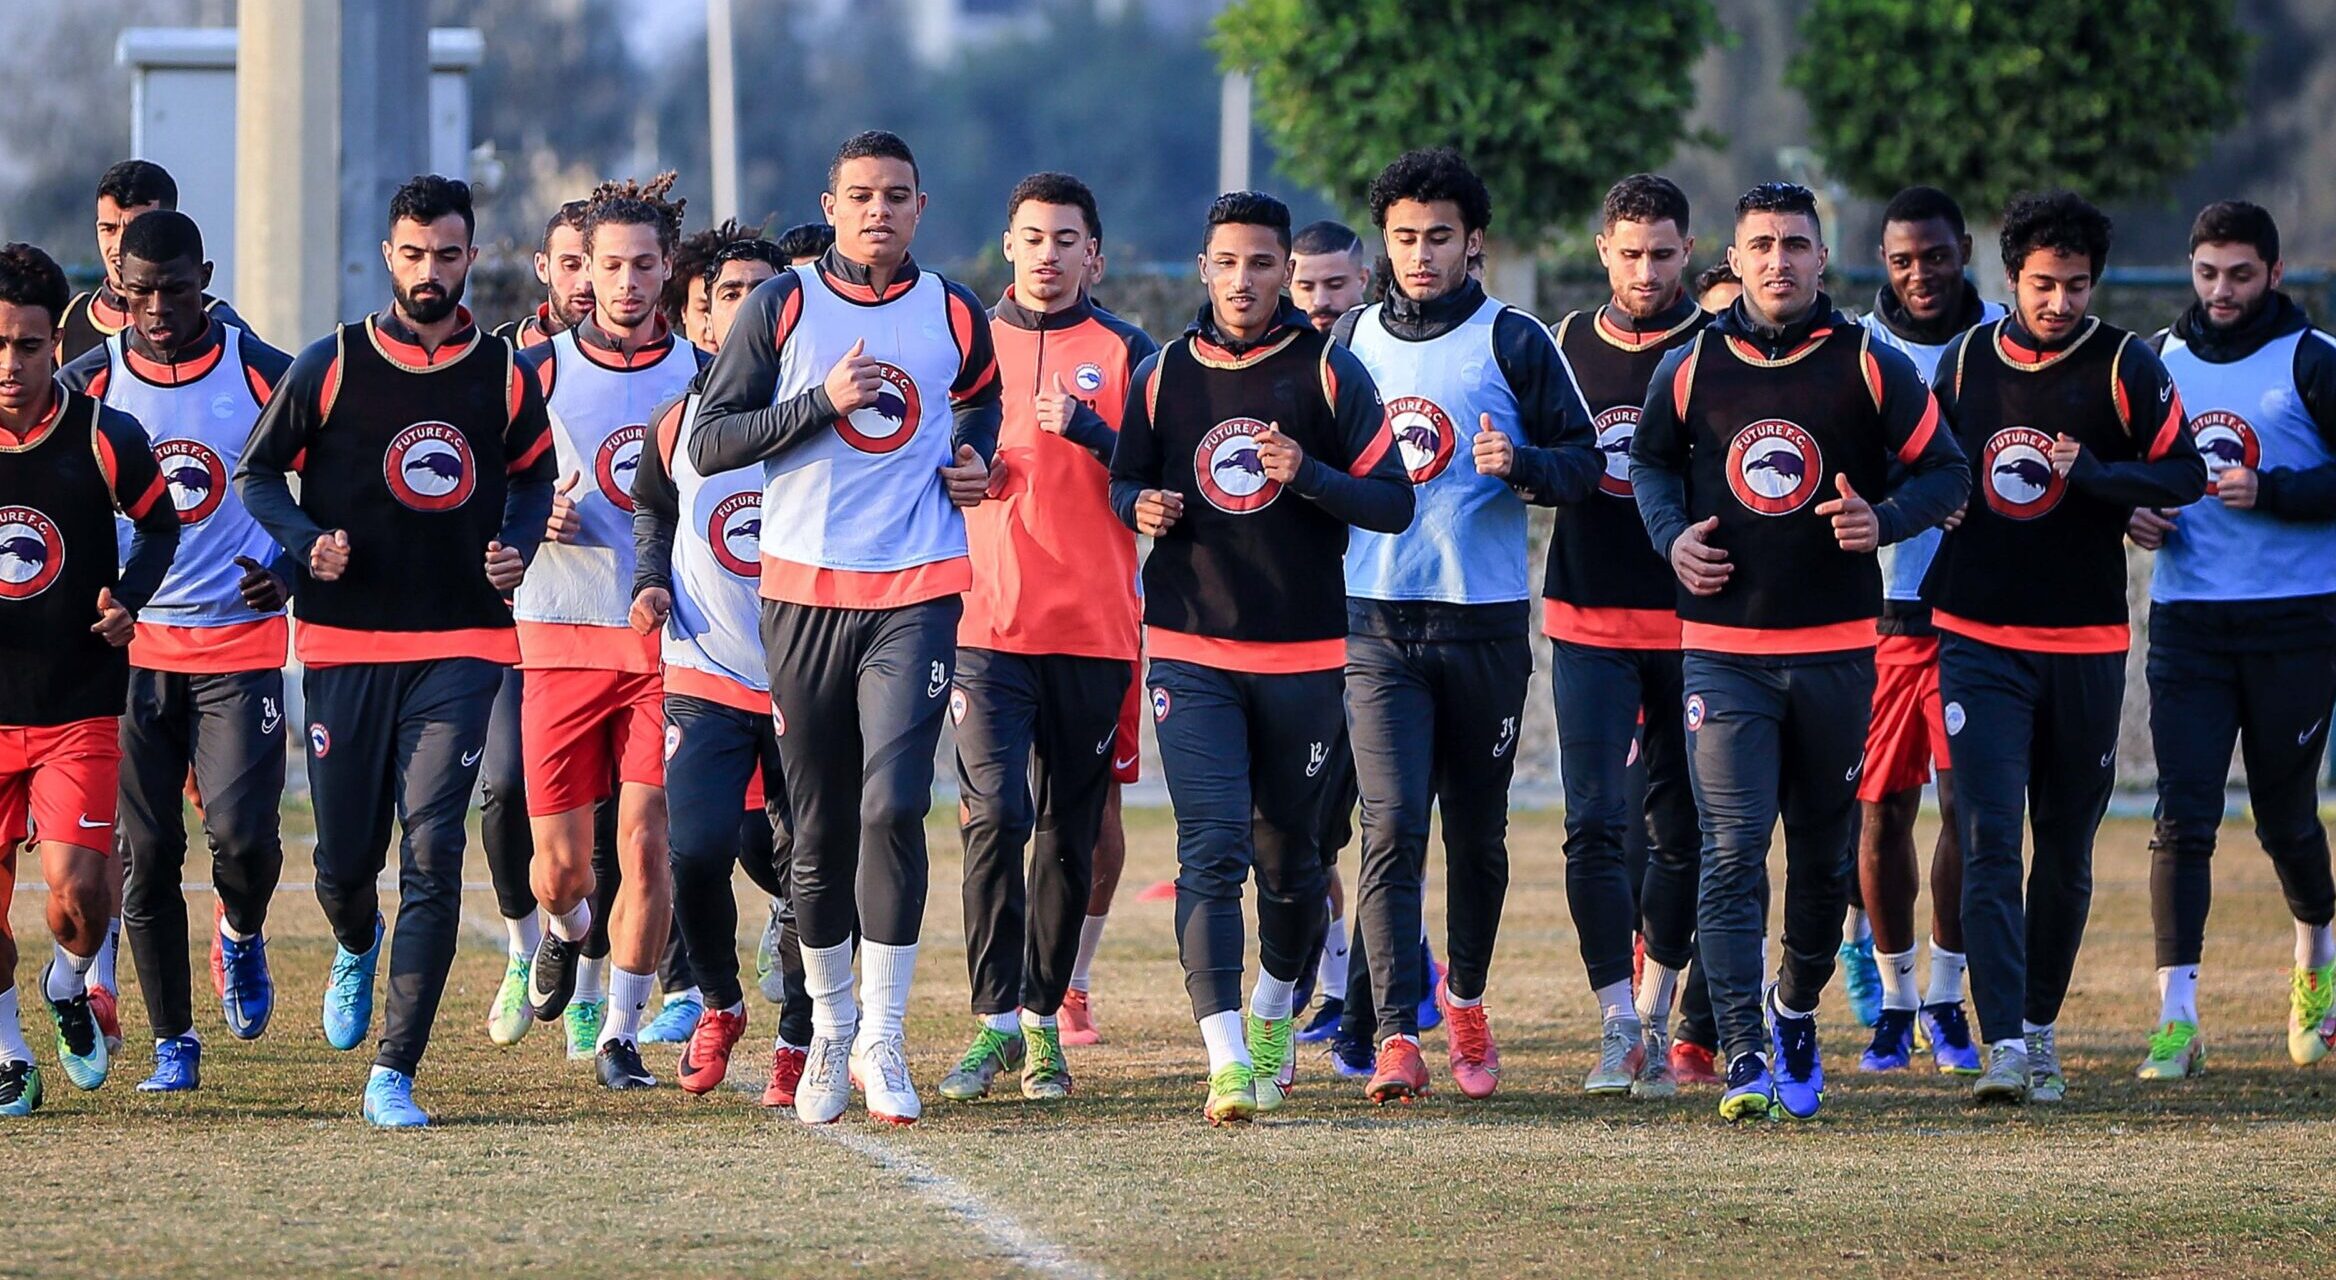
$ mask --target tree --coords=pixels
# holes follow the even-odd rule
[[[1386,163],[1407,148],[1449,143],[1464,154],[1492,193],[1497,227],[1505,239],[1531,243],[1556,225],[1596,209],[1608,184],[1623,175],[1663,164],[1681,139],[1695,96],[1692,69],[1719,29],[1707,0],[1337,0],[1237,0],[1219,16],[1215,43],[1226,69],[1252,73],[1258,116],[1280,151],[1282,169],[1327,191],[1348,209],[1361,209],[1369,182]]]
[[[2102,201],[2152,196],[2199,161],[2213,135],[2235,122],[2249,41],[2233,22],[2231,0],[1955,0],[1816,0],[1800,24],[1804,43],[1787,74],[1811,108],[1813,131],[1829,173],[1863,195],[1884,199],[1909,183],[1937,184],[1977,209],[1999,210],[2019,191],[2068,186]]]

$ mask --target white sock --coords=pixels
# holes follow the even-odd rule
[[[1668,1026],[1681,971],[1668,968],[1650,957],[1645,962],[1635,1001],[1635,1008],[1643,1026],[1659,1028]]]
[[[95,962],[96,956],[82,957],[73,955],[60,944],[53,944],[54,962],[48,969],[45,993],[51,1001],[69,1000],[86,993],[88,974]]]
[[[800,1053],[807,1052],[808,1045],[799,1045],[791,1043],[783,1035],[774,1037],[773,1044],[774,1052],[782,1050],[790,1050]]]
[[[589,898],[581,900],[567,912],[558,914],[544,913],[548,918],[548,928],[554,936],[564,941],[575,942],[584,939],[590,929],[592,918]]]
[[[916,964],[918,944],[894,945],[863,941],[861,1003],[865,1011],[857,1039],[864,1041],[901,1034]]]
[[[745,1011],[745,1005],[743,1000],[725,1009],[721,1010],[725,1014],[742,1017]]]
[[[1261,968],[1252,992],[1250,1011],[1254,1016],[1270,1021],[1292,1017],[1295,989],[1295,982],[1275,978]]]
[[[607,997],[607,976],[610,965],[608,957],[581,959],[578,965],[578,974],[573,1000],[587,1003],[602,1000]]]
[[[230,940],[238,942],[247,942],[257,935],[243,933],[235,929],[225,916],[221,915],[217,921],[217,930],[220,935]]]
[[[1960,1003],[1963,997],[1963,983],[1967,960],[1963,953],[1946,950],[1933,941],[1930,946],[1930,967],[1926,1004],[1939,1004]]]
[[[1444,997],[1445,1001],[1452,1008],[1472,1008],[1481,1005],[1484,997],[1480,995],[1472,998],[1463,998],[1451,993],[1447,986]]]
[[[2295,954],[2297,967],[2317,969],[2336,962],[2336,927],[2329,924],[2312,925],[2299,921],[2295,924],[2296,934]]]
[[[2198,1022],[2197,985],[2199,965],[2161,966],[2156,972],[2161,998],[2160,1023],[2179,1021],[2194,1023]]]
[[[2056,1024],[2037,1024],[2023,1018],[2022,1025],[2024,1036],[2047,1035],[2054,1033],[2056,1029]]]
[[[1773,987],[1767,1001],[1772,1017],[1802,1019],[1813,1018],[1815,1009],[1804,1011],[1790,1009],[1783,1005],[1780,992]]]
[[[1108,914],[1090,914],[1083,917],[1072,972],[1068,984],[1070,988],[1084,992],[1089,990],[1091,969],[1108,919]]]
[[[531,911],[519,919],[505,918],[508,954],[515,958],[529,958],[540,943],[543,933],[543,920],[539,911]]]
[[[1326,998],[1343,1000],[1348,985],[1350,941],[1344,917],[1339,915],[1330,920],[1321,954],[1316,989]]]
[[[849,1037],[855,1030],[859,1016],[852,985],[852,944],[847,939],[830,947],[816,948],[805,945],[801,949],[806,989],[813,1003],[814,1033]]]
[[[1857,944],[1871,944],[1872,934],[1869,917],[1862,908],[1850,908],[1848,926],[1845,932],[1845,941]]]
[[[674,991],[665,992],[663,1004],[673,1004],[679,1002],[694,1002],[703,1007],[704,1003],[703,995],[699,988],[693,985]]]
[[[1914,1011],[1919,1004],[1916,977],[1915,951],[1911,949],[1903,952],[1891,953],[1877,951],[1875,958],[1883,982],[1882,1007],[1886,1010]]]
[[[612,965],[609,980],[609,1004],[598,1040],[603,1045],[613,1041],[637,1042],[643,1015],[656,981],[655,973],[637,973]]]
[[[33,1055],[24,1037],[19,1012],[18,988],[12,984],[6,991],[0,991],[0,1061],[33,1061]]]
[[[2025,1037],[2004,1039],[1990,1042],[1989,1046],[1991,1053],[2005,1050],[2016,1051],[2024,1055],[2026,1051],[2026,1044]]]
[[[90,981],[111,991],[119,991],[116,972],[116,958],[118,954],[122,922],[119,915],[111,918],[89,976]]]
[[[1638,1020],[1629,978],[1625,978],[1595,990],[1602,1023],[1617,1019]]]
[[[1020,1016],[1021,1025],[1026,1033],[1029,1028],[1058,1029],[1058,1015],[1035,1015],[1024,1009]]]
[[[1251,1063],[1239,1010],[1226,1010],[1199,1019],[1199,1025],[1205,1044],[1211,1074],[1229,1064],[1238,1063],[1247,1065]]]
[[[997,1014],[980,1015],[979,1019],[983,1026],[989,1030],[1008,1035],[1019,1035],[1022,1021],[1021,1011],[1016,1010]]]

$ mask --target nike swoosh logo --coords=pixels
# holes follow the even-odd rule
[[[1113,766],[1115,770],[1124,770],[1133,766],[1137,763],[1138,757],[1130,757],[1124,760],[1114,757]]]
[[[483,748],[464,754],[461,759],[461,767],[468,768],[474,766],[480,758]]]
[[[2312,735],[2317,732],[2321,725],[2321,721],[2316,721],[2299,735],[2296,740],[2299,746],[2307,744]]]
[[[105,822],[96,822],[89,820],[86,815],[82,815],[77,818],[77,823],[82,829],[101,830],[110,828],[112,824]]]

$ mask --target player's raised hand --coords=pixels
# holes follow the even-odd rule
[[[659,587],[645,587],[637,594],[630,607],[629,620],[631,627],[638,633],[646,635],[657,631],[671,614],[673,602],[671,594],[667,589]]]
[[[1477,474],[1505,479],[1514,467],[1515,445],[1506,433],[1494,427],[1490,414],[1480,414],[1479,430],[1472,439],[1472,457]]]
[[[1670,561],[1678,580],[1695,596],[1716,595],[1733,574],[1727,551],[1711,545],[1708,540],[1718,527],[1718,518],[1714,516],[1692,525],[1675,540],[1670,551]]]
[[[581,521],[573,495],[580,482],[580,473],[572,472],[557,485],[546,527],[546,539],[556,543],[574,544],[581,534]]]
[[[128,647],[134,635],[134,619],[129,610],[114,599],[110,588],[101,588],[95,601],[99,620],[89,628],[114,648]]]
[[[1855,553],[1872,552],[1878,545],[1878,519],[1870,503],[1856,493],[1846,474],[1836,474],[1838,497],[1817,505],[1816,514],[1831,517],[1832,530],[1838,544],[1843,550]]]
[[[334,581],[341,577],[349,563],[350,545],[346,530],[334,530],[319,537],[309,550],[309,575],[319,581]]]
[[[508,594],[523,581],[526,564],[519,550],[491,540],[487,545],[484,563],[485,575],[491,586],[499,592]]]
[[[240,598],[247,608],[263,613],[277,612],[284,608],[289,596],[289,586],[270,569],[248,556],[237,555],[232,562],[243,571],[237,583]]]
[[[1281,431],[1277,422],[1273,422],[1254,437],[1259,457],[1268,479],[1284,485],[1294,483],[1305,458],[1304,450],[1296,441]]]
[[[865,354],[865,340],[861,339],[833,366],[824,381],[824,389],[838,413],[847,416],[857,410],[874,404],[883,381],[878,371],[879,362]]]
[[[1167,533],[1180,518],[1183,510],[1184,498],[1180,492],[1157,489],[1146,489],[1139,494],[1134,510],[1137,531],[1148,536],[1158,537]]]
[[[2144,507],[2135,510],[2129,520],[2127,532],[2129,540],[2139,548],[2153,551],[2161,549],[2175,531],[2179,514],[2178,510],[2161,510]]]
[[[1036,424],[1043,431],[1057,435],[1065,433],[1076,410],[1076,403],[1064,384],[1061,373],[1052,374],[1050,389],[1034,395],[1033,404]]]
[[[962,509],[978,505],[985,498],[989,485],[989,467],[970,444],[959,444],[953,464],[938,468],[951,502]]]

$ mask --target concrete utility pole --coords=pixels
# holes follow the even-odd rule
[[[236,304],[270,340],[294,350],[338,323],[379,307],[389,294],[379,251],[388,199],[398,184],[426,167],[429,87],[428,37],[422,0],[241,0],[239,14],[236,132]]]
[[[707,37],[709,109],[709,141],[714,222],[741,216],[735,75],[735,51],[731,0],[707,0]]]
[[[1218,186],[1220,192],[1251,189],[1251,79],[1246,73],[1232,72],[1224,75],[1221,82],[1220,105],[1220,152]]]

